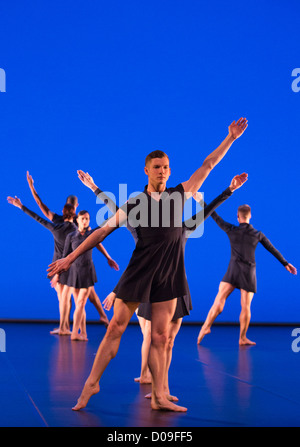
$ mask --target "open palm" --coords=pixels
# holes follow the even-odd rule
[[[229,127],[229,135],[233,137],[235,139],[239,138],[244,132],[248,126],[248,122],[246,118],[240,118],[237,122],[233,121]]]

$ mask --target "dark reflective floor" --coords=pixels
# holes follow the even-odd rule
[[[170,375],[171,392],[180,398],[179,403],[188,408],[186,415],[152,411],[149,400],[144,397],[151,389],[149,385],[140,386],[132,380],[139,375],[140,361],[141,334],[138,326],[129,326],[123,337],[118,355],[112,362],[102,378],[100,393],[92,398],[85,411],[75,412],[70,409],[76,402],[92,364],[99,343],[105,332],[104,326],[88,325],[88,343],[73,342],[67,337],[50,336],[51,324],[41,324],[1,323],[0,327],[6,331],[6,352],[0,352],[0,427],[44,427],[104,426],[109,427],[230,427],[263,426],[300,426],[300,390],[299,381],[300,353],[292,351],[292,327],[251,327],[248,336],[258,343],[255,347],[238,348],[238,326],[214,326],[211,334],[203,340],[203,346],[198,347],[196,342],[199,326],[183,326],[176,338]]]

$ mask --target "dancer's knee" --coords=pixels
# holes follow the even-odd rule
[[[108,337],[114,339],[121,338],[127,326],[126,324],[115,319],[113,319],[111,320],[106,332],[106,337]]]
[[[174,346],[175,337],[171,336],[169,336],[167,344],[167,348],[170,350],[172,350]]]
[[[169,340],[169,338],[166,332],[160,332],[152,331],[151,336],[151,344],[152,346],[157,348],[161,347],[166,348],[168,344]]]
[[[226,300],[225,298],[220,298],[222,299],[218,299],[215,304],[215,308],[217,313],[219,314],[223,312]]]

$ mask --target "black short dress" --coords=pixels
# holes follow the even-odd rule
[[[288,263],[277,249],[272,244],[262,232],[257,230],[250,224],[246,223],[242,223],[238,226],[226,222],[214,211],[211,216],[222,230],[225,231],[229,238],[231,247],[231,256],[228,268],[222,280],[224,282],[229,283],[235,287],[250,292],[257,293],[257,287],[255,252],[255,250],[259,242],[270,252],[276,257],[283,266],[286,266]]]
[[[64,275],[60,276],[60,282],[70,287],[73,287],[77,289],[86,288],[93,286],[97,281],[97,277],[92,257],[92,248],[78,257],[70,267],[68,276],[64,278]],[[94,230],[90,230],[86,231],[83,235],[77,230],[67,236],[64,249],[63,257],[65,257],[79,246]]]
[[[119,280],[117,297],[125,301],[148,303],[167,301],[187,294],[188,289],[184,261],[184,252],[182,242],[182,216],[185,199],[184,187],[180,184],[174,188],[167,188],[160,196],[159,202],[148,194],[146,186],[142,193],[127,202],[122,208],[126,213],[129,225],[136,230],[137,244],[127,267]]]
[[[134,204],[129,202],[127,209],[127,227],[133,236],[136,243],[136,247],[128,266],[114,290],[118,298],[125,300],[140,302],[137,315],[147,319],[151,320],[151,303],[177,298],[177,306],[172,320],[176,320],[190,314],[192,307],[191,297],[186,277],[184,265],[184,249],[189,234],[204,220],[192,218],[196,226],[182,224],[182,212],[185,199],[182,184],[174,188],[168,188],[158,204],[156,202],[151,210],[154,199],[148,194],[145,186],[143,199],[148,203],[148,224],[153,216],[153,209],[159,209],[159,216],[161,217],[164,200],[168,208],[173,192],[177,192],[181,199],[177,201],[177,217],[174,210],[169,213],[172,217],[168,228],[163,227],[163,222],[158,219],[160,225],[151,228],[140,225],[136,226],[131,225],[130,214],[131,210],[137,211],[134,206],[140,203],[137,199]],[[201,215],[207,218],[214,210],[218,206],[231,195],[231,191],[227,189],[211,203],[205,207]],[[179,215],[181,224],[177,225]],[[94,192],[99,195],[100,190]],[[175,230],[175,221],[177,226]]]

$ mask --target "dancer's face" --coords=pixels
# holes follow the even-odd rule
[[[78,216],[77,219],[78,227],[79,231],[84,230],[88,228],[90,223],[90,217],[88,213],[85,213],[85,214]]]
[[[150,160],[145,168],[145,172],[148,177],[149,182],[151,183],[160,184],[166,184],[167,181],[171,173],[169,165],[169,161],[168,157],[164,157],[162,158],[155,158]]]

